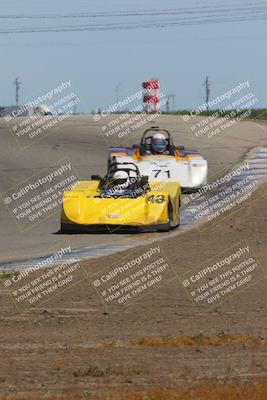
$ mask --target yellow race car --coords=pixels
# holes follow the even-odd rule
[[[106,176],[102,178],[96,175],[92,176],[90,181],[78,181],[72,189],[72,190],[64,192],[61,217],[61,233],[73,233],[92,232],[101,231],[105,232],[138,231],[167,231],[178,226],[180,221],[181,193],[181,189],[179,183],[175,181],[173,182],[148,181],[148,177],[140,175],[138,167],[133,163],[119,163],[115,161],[109,164],[108,170]]]

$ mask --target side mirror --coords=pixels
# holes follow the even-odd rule
[[[97,180],[102,180],[102,177],[99,175],[91,175],[91,180],[94,180],[99,181]]]

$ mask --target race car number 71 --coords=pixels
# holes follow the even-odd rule
[[[170,177],[170,170],[164,170],[164,171],[160,169],[156,169],[156,170],[151,171],[154,172],[155,172],[155,178],[157,178],[160,173],[166,173],[169,179]]]

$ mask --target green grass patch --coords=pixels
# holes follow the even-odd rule
[[[0,282],[3,282],[4,280],[14,276],[18,276],[20,273],[20,272],[13,270],[9,271],[0,271]]]

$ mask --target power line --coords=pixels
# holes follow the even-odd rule
[[[260,12],[265,11],[267,5],[266,1],[247,3],[242,3],[242,5],[236,5],[232,6],[228,5],[221,5],[217,6],[213,4],[212,6],[196,6],[192,7],[159,9],[118,11],[119,12],[105,12],[101,11],[97,12],[69,13],[41,14],[14,14],[0,15],[0,19],[48,19],[79,18],[90,18],[113,17],[123,17],[142,16],[175,15],[190,14],[190,15],[198,13],[213,14],[220,12],[235,12],[244,11],[251,12],[255,11]]]
[[[234,17],[230,19],[219,19],[207,20],[189,21],[163,22],[159,22],[151,23],[147,21],[139,24],[133,25],[128,24],[119,26],[117,23],[108,26],[107,24],[97,25],[59,27],[41,28],[32,28],[10,29],[8,30],[4,29],[0,30],[0,34],[7,34],[30,33],[44,33],[69,32],[92,31],[113,31],[128,30],[143,29],[176,27],[181,26],[203,25],[225,23],[238,22],[259,21],[263,21],[267,19],[267,14],[256,17],[251,17],[247,18],[243,17]]]
[[[53,26],[11,27],[13,26],[1,27],[0,34],[44,32],[58,32],[93,31],[120,30],[173,27],[187,25],[215,24],[222,23],[267,20],[267,4],[263,2],[264,6],[249,5],[245,7],[237,7],[221,6],[218,8],[203,9],[203,8],[166,9],[155,12],[143,11],[138,12],[134,11],[110,13],[68,14],[50,16],[46,14],[42,16],[42,14],[30,16],[25,15],[5,16],[0,17],[8,19],[41,18],[56,18],[61,19],[70,18],[74,19],[85,18],[93,18],[100,17],[107,18],[119,17],[120,19],[126,17],[138,17],[138,19],[134,21],[123,22],[119,21],[109,22],[105,20],[103,23],[90,24],[62,25],[53,24]],[[139,20],[140,16],[147,17],[154,17],[160,16],[160,19]],[[172,18],[161,18],[170,14]]]

